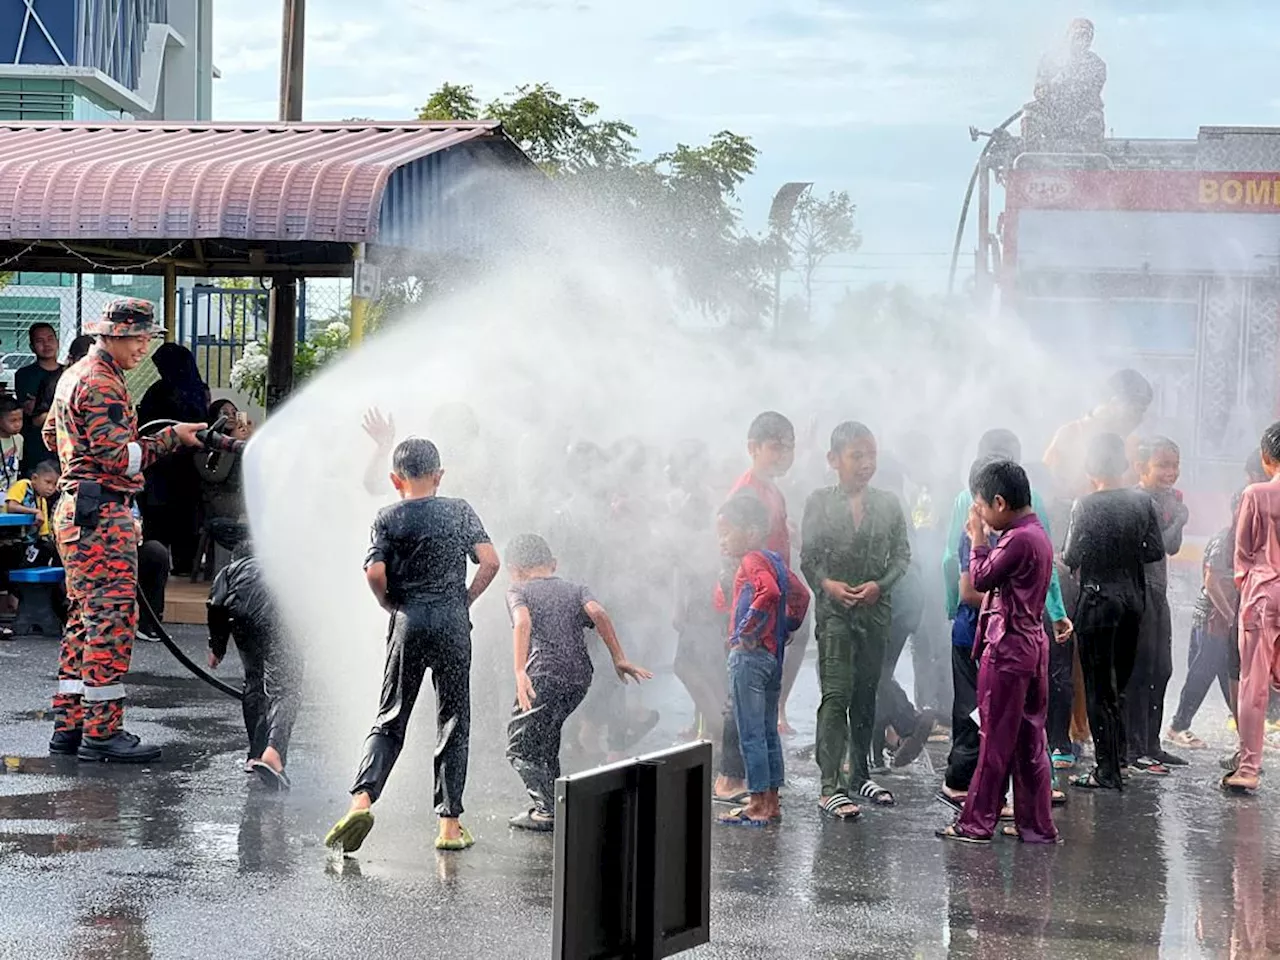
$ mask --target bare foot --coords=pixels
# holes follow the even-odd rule
[[[277,773],[283,772],[284,766],[283,762],[277,750],[272,747],[267,747],[264,751],[260,759],[264,763]]]
[[[439,821],[439,827],[440,837],[446,840],[457,840],[462,838],[460,821],[456,818],[441,817]]]
[[[746,791],[746,781],[728,778],[722,775],[715,782],[713,789],[716,796],[721,797],[734,797]]]
[[[368,793],[361,792],[352,795],[351,811],[358,811],[371,809],[372,800]]]

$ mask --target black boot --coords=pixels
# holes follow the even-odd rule
[[[139,737],[122,730],[107,738],[84,737],[77,755],[81,761],[98,761],[122,763],[144,763],[158,760],[161,755],[161,747],[142,744]]]
[[[76,728],[71,730],[56,730],[49,743],[49,751],[51,755],[76,755],[81,745],[82,739],[82,728]]]

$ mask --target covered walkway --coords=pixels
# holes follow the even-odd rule
[[[195,125],[180,127],[159,123],[81,124],[16,124],[0,126],[0,262],[21,255],[23,269],[74,272],[85,264],[76,251],[92,248],[95,261],[110,255],[123,266],[164,256],[144,268],[158,273],[170,264],[185,276],[267,275],[286,272],[333,276],[350,273],[352,243],[380,244],[432,253],[485,246],[485,227],[492,226],[510,172],[537,170],[494,121],[464,123]]]

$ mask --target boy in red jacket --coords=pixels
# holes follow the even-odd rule
[[[779,553],[764,548],[770,525],[769,509],[756,497],[745,492],[732,498],[720,509],[717,524],[722,555],[739,561],[734,583],[730,622],[728,676],[733,715],[736,723],[749,794],[747,805],[733,809],[719,821],[727,825],[763,827],[780,816],[779,790],[784,782],[784,761],[778,728],[778,712],[787,637],[800,625],[808,609],[809,594]]]

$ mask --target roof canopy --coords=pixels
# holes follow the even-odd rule
[[[286,272],[313,275],[345,274],[350,268],[353,243],[370,243],[432,253],[455,253],[485,246],[484,230],[499,228],[495,214],[511,175],[536,174],[536,169],[494,120],[456,123],[236,124],[175,125],[159,122],[52,125],[28,122],[0,125],[0,270],[95,272],[103,267],[155,273],[174,263],[181,274],[210,276],[261,275]]]

